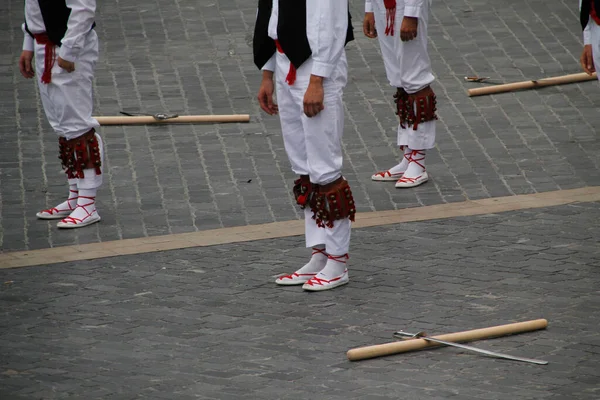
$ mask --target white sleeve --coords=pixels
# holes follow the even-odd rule
[[[27,51],[34,51],[34,40],[28,32],[27,32],[25,23],[23,23],[22,26],[22,30],[24,34],[24,37],[23,46],[22,50]]]
[[[77,59],[85,41],[85,37],[91,29],[94,22],[96,7],[96,0],[66,0],[66,5],[71,11],[68,21],[67,30],[62,42],[59,52],[59,56],[63,59],[67,61],[73,62]]]
[[[590,23],[588,20],[588,23],[586,27],[583,32],[583,37],[584,45],[588,45],[591,44],[591,36],[590,27]]]
[[[373,8],[371,0],[365,0],[365,13],[373,12]]]
[[[422,11],[424,7],[424,2],[429,0],[405,0],[404,16],[409,17],[422,18]]]
[[[276,54],[273,54],[269,60],[267,62],[261,69],[261,71],[270,71],[274,72],[275,71],[276,61],[275,56],[276,58]]]
[[[307,36],[312,53],[313,63],[312,74],[321,77],[328,78],[342,55],[344,50],[348,26],[348,0],[306,0],[307,18]]]
[[[588,22],[588,23],[583,31],[583,37],[584,45],[592,44],[591,43],[590,23],[589,19]],[[582,0],[580,0],[579,3],[579,9],[581,13],[582,4]],[[590,19],[591,21],[591,16]]]

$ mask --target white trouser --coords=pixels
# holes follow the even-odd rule
[[[344,125],[344,111],[342,99],[343,91],[347,81],[347,61],[344,53],[336,66],[331,76],[323,80],[324,94],[324,109],[317,116],[309,118],[304,114],[303,101],[310,77],[313,63],[311,58],[297,69],[296,80],[292,86],[285,82],[291,63],[284,54],[278,52],[276,58],[276,91],[285,149],[294,172],[299,175],[308,175],[312,183],[324,185],[334,181],[342,176],[343,157],[341,143]],[[324,244],[328,253],[334,255],[342,255],[347,253],[349,248],[351,223],[349,219],[335,220],[333,228],[319,228],[312,218],[312,213],[308,208],[305,212],[306,238],[306,246],[311,247]]]
[[[93,103],[92,92],[92,82],[96,63],[98,59],[98,38],[95,31],[91,30],[86,36],[85,44],[78,58],[75,62],[75,71],[69,73],[58,66],[58,62],[55,62],[52,71],[51,81],[48,85],[41,82],[41,77],[44,71],[44,64],[45,46],[35,43],[36,78],[39,88],[42,102],[48,121],[55,132],[68,140],[76,138],[91,130],[99,127],[98,122],[92,118]],[[58,58],[58,46],[56,52]]]
[[[323,83],[324,93],[324,109],[317,116],[309,118],[304,114],[303,101],[309,82],[313,63],[311,58],[298,68],[295,82],[292,86],[285,82],[289,69],[290,62],[284,54],[278,52],[276,59],[276,86],[277,98],[285,148],[294,172],[299,175],[309,175],[312,183],[324,185],[337,179],[342,175],[341,171],[343,160],[341,141],[344,125],[344,111],[342,99],[343,91],[347,81],[347,62],[344,54],[335,68],[330,78],[324,79]]]
[[[587,25],[590,26],[590,35],[594,64],[595,68],[597,72],[598,79],[600,80],[600,27],[590,16],[590,20]]]
[[[404,89],[409,94],[415,93],[431,84],[434,80],[427,48],[427,30],[429,11],[431,4],[431,0],[423,0],[422,10],[418,23],[417,38],[404,43],[400,38],[400,32],[405,4],[403,0],[397,0],[394,30],[394,36],[385,36],[386,18],[386,11],[383,0],[373,0],[372,3],[378,37],[388,80],[391,86]],[[435,121],[420,123],[416,131],[411,127],[403,128],[398,125],[398,145],[420,150],[433,148],[435,144],[435,138],[436,132]]]

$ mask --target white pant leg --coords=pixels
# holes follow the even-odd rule
[[[99,189],[103,182],[104,144],[99,134],[95,133],[99,148],[101,165],[100,169],[102,174],[96,174],[95,169],[84,169],[84,178],[78,179],[78,189]]]
[[[331,77],[324,80],[324,110],[312,118],[308,118],[303,112],[303,99],[309,84],[312,68],[312,59],[307,60],[296,72],[296,79],[293,85],[288,85],[285,81],[289,68],[289,61],[285,55],[278,53],[276,77],[277,81],[277,93],[285,145],[293,170],[297,173],[310,176],[311,183],[325,184],[333,181],[340,177],[343,161],[341,143],[344,125],[344,112],[342,100],[343,90],[347,81],[347,62],[344,54],[333,72]]]
[[[309,248],[314,247],[320,245],[325,245],[326,241],[326,229],[321,228],[316,224],[314,219],[312,218],[313,214],[312,210],[308,207],[304,209],[305,221],[305,233],[306,247]]]
[[[330,77],[324,80],[324,109],[316,116],[309,118],[303,114],[302,121],[306,137],[308,166],[311,182],[323,185],[334,181],[342,176],[343,157],[342,148],[342,140],[344,125],[343,90],[347,82],[347,61],[344,53],[338,63]],[[310,77],[310,69],[301,78],[307,82],[304,86],[308,87],[308,81]],[[312,61],[307,67],[312,68]]]
[[[76,138],[91,130],[99,127],[98,122],[92,118],[93,103],[92,84],[95,66],[98,59],[98,38],[95,31],[91,30],[86,37],[86,41],[79,57],[75,62],[75,72],[69,73],[60,68],[56,62],[52,70],[51,83],[45,84],[39,80],[44,71],[44,62],[45,46],[35,43],[36,73],[42,101],[49,123],[58,135],[64,137],[68,140]]]
[[[419,18],[417,37],[411,41],[403,42],[400,38],[400,29],[403,17],[404,1],[397,1],[394,31],[394,36],[385,36],[386,12],[383,1],[373,1],[373,8],[380,46],[386,70],[387,77],[391,86],[404,89],[409,94],[415,93],[431,84],[434,80],[427,48],[427,30],[429,11],[432,0],[423,0],[422,14]],[[412,127],[402,128],[399,124],[397,139],[399,146],[407,146],[412,149],[429,149],[435,147],[436,126],[435,121],[420,123],[416,132]]]
[[[325,230],[326,235],[326,239],[325,243],[326,247],[326,252],[331,255],[338,256],[346,254],[349,252],[349,247],[351,235],[351,222],[348,218],[340,220],[335,220],[333,228],[319,228]]]
[[[347,63],[345,54],[343,55],[330,78],[324,80],[324,109],[316,117],[308,118],[303,113],[303,99],[309,83],[312,67],[312,59],[307,60],[296,72],[296,81],[291,87],[285,81],[289,68],[289,61],[285,55],[278,53],[276,74],[277,84],[277,94],[285,144],[292,167],[296,173],[309,175],[312,183],[323,185],[332,182],[342,176],[341,172],[343,161],[341,142],[344,125],[344,112],[342,100],[343,90],[347,81]],[[348,219],[334,221],[334,228],[319,228],[312,216],[312,210],[305,210],[305,231],[307,248],[325,243],[327,253],[335,255],[347,254],[349,247],[351,223]],[[301,126],[296,122],[300,121]]]
[[[313,212],[308,208],[304,210],[305,216],[305,235],[307,248],[314,247],[318,245],[325,245],[325,249],[328,254],[335,255],[343,255],[349,252],[349,248],[351,233],[351,222],[348,218],[341,220],[335,220],[333,228],[324,228],[318,227],[313,218]]]
[[[386,11],[383,1],[376,1],[372,3],[379,43],[384,61],[387,77],[391,86],[405,89],[409,94],[414,93],[431,84],[434,80],[427,48],[427,33],[428,17],[431,0],[423,0],[422,14],[419,18],[417,37],[411,41],[403,42],[400,38],[400,29],[403,17],[404,0],[397,0],[394,30],[394,36],[385,36],[386,16]]]
[[[394,25],[394,36],[385,35],[386,21],[386,11],[383,0],[372,1],[375,22],[375,26],[377,31],[377,37],[380,47],[389,84],[394,87],[401,87],[402,83],[402,71],[399,64],[396,41],[400,41],[400,29],[403,16],[403,6],[400,8],[400,2],[397,3]]]
[[[290,63],[286,56],[280,53],[277,53],[276,73],[275,71],[277,101],[279,108],[279,114],[284,144],[285,149],[293,171],[299,175],[309,175],[308,164],[306,152],[306,141],[302,121],[304,114],[302,103],[298,101],[299,93],[293,86],[288,85],[285,80],[289,70]]]
[[[418,125],[417,130],[414,130],[412,126],[403,128],[399,124],[398,129],[397,140],[398,146],[407,146],[411,149],[416,150],[427,150],[435,147],[436,131],[436,120],[423,122]]]
[[[600,81],[600,27],[590,16],[590,20],[588,24],[590,27],[590,32],[592,51],[593,55],[594,65],[596,69],[598,78]]]
[[[421,16],[419,17],[418,26],[417,37],[411,41],[403,42],[400,37],[398,30],[396,42],[398,59],[402,77],[401,87],[405,89],[407,93],[412,94],[424,88],[432,83],[435,79],[432,72],[430,59],[428,53],[428,19],[431,0],[424,0],[423,3]],[[397,2],[400,7],[404,8],[404,2]]]

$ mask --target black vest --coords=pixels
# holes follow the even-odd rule
[[[596,13],[600,13],[600,0],[583,0],[581,6],[580,16],[580,20],[583,30],[586,27],[590,18],[591,5],[591,1],[594,1],[594,6]]]
[[[46,32],[51,42],[56,45],[60,46],[68,27],[68,21],[71,11],[71,9],[67,7],[66,0],[38,0],[39,5],[46,30]],[[33,35],[28,29],[26,24],[26,31],[32,36]],[[95,26],[95,22],[90,28],[93,29]]]
[[[277,30],[278,40],[282,49],[294,67],[299,68],[312,54],[306,33],[306,1],[292,0],[279,0],[279,10]],[[258,13],[254,33],[253,44],[254,61],[259,70],[265,65],[276,51],[275,41],[268,36],[268,27],[272,9],[272,0],[259,0]],[[348,13],[348,27],[346,35],[346,44],[354,39],[350,13]]]

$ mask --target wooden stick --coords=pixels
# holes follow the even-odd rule
[[[573,74],[536,80],[490,86],[472,89],[467,90],[470,97],[491,94],[507,92],[516,90],[536,88],[540,87],[587,81],[597,79],[597,74],[588,75],[587,73],[576,73],[578,74]]]
[[[546,328],[548,324],[547,320],[543,319],[534,320],[473,330],[446,334],[432,337],[452,342],[467,342],[532,331]],[[440,344],[429,342],[423,339],[411,339],[407,340],[369,346],[352,349],[347,352],[347,356],[350,361],[357,361],[372,358],[428,348],[440,346]]]
[[[102,116],[94,117],[100,125],[125,125],[148,124],[190,123],[204,123],[243,122],[250,122],[250,115],[241,115],[197,115],[181,116],[162,120],[158,120],[151,116]]]

